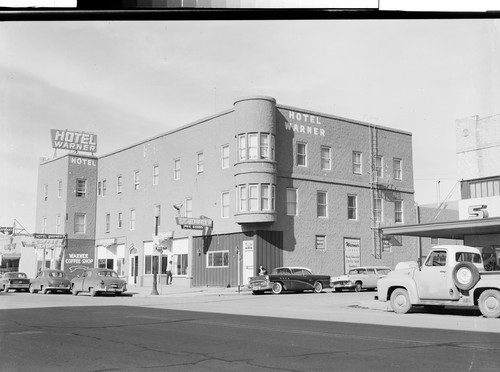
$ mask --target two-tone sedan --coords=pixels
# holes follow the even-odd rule
[[[127,289],[125,280],[120,278],[114,270],[103,268],[92,268],[83,272],[83,274],[76,277],[71,280],[71,288],[72,294],[76,296],[81,292],[89,292],[92,297],[102,293],[124,294]]]
[[[6,292],[12,289],[15,291],[28,291],[30,284],[30,280],[25,273],[19,272],[6,272],[0,279],[0,289]]]
[[[315,293],[321,293],[324,288],[330,288],[331,277],[328,275],[321,275],[313,274],[310,269],[302,267],[280,267],[272,270],[271,274],[267,275],[261,275],[249,278],[248,288],[255,294],[261,294],[267,291],[270,291],[274,294],[279,294],[285,291],[293,291],[299,293],[307,290],[311,290]]]
[[[359,292],[363,289],[372,290],[376,290],[378,280],[386,276],[391,271],[389,267],[373,266],[367,266],[363,267],[358,267],[349,270],[348,274],[342,275],[332,278],[332,286],[335,291],[339,292],[343,290],[352,290]]]
[[[42,294],[61,292],[70,293],[70,281],[67,277],[64,271],[52,269],[45,269],[38,272],[35,278],[30,280],[29,292],[36,293],[40,291]]]

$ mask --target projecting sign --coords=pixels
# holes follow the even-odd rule
[[[63,130],[51,129],[52,147],[58,149],[77,151],[91,152],[93,153],[97,151],[97,135],[90,133],[73,131],[67,130]]]
[[[184,229],[189,229],[202,230],[206,227],[208,228],[212,228],[213,226],[213,220],[212,220],[208,218],[202,218],[180,217],[176,217],[177,226],[178,225],[179,225]]]

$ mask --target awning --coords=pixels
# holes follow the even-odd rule
[[[477,235],[500,234],[500,217],[494,217],[496,218],[474,219],[424,224],[383,227],[381,228],[383,235],[398,235],[413,236],[435,238],[460,239],[464,240],[464,236]]]

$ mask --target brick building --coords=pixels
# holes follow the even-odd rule
[[[230,109],[99,157],[70,153],[59,158],[42,162],[39,169],[37,216],[37,231],[67,233],[68,242],[62,267],[73,276],[80,266],[98,266],[114,268],[132,284],[150,286],[156,269],[162,278],[169,261],[173,262],[174,282],[188,286],[212,286],[245,284],[261,264],[270,269],[282,265],[309,266],[314,272],[334,275],[342,273],[352,266],[373,264],[393,266],[400,261],[415,259],[417,254],[416,239],[404,237],[383,238],[379,227],[416,222],[413,183],[412,138],[410,133],[380,126],[279,104],[271,97],[256,96],[236,100]]]

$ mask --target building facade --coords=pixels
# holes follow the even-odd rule
[[[278,104],[273,97],[257,96],[235,100],[233,108],[100,157],[83,156],[74,153],[40,163],[38,190],[37,231],[61,230],[58,218],[64,220],[62,233],[68,234],[68,242],[62,263],[65,270],[75,273],[79,265],[113,268],[131,284],[150,286],[155,274],[165,275],[171,260],[175,283],[191,286],[244,285],[248,277],[255,275],[260,264],[269,269],[282,265],[307,266],[317,273],[340,274],[353,266],[372,264],[394,266],[397,262],[416,258],[416,239],[404,237],[383,238],[379,227],[416,222],[413,184],[412,137],[408,132]],[[60,181],[64,196],[58,198]]]

